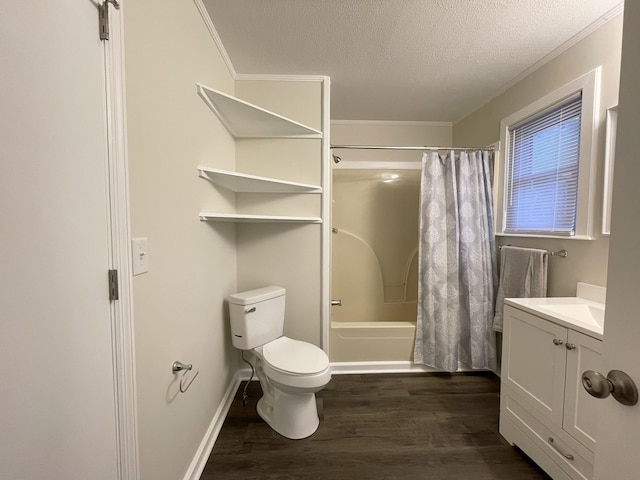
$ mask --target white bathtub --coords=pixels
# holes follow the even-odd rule
[[[415,322],[406,322],[402,321],[392,322],[350,322],[332,321],[330,330],[329,347],[330,362],[403,361],[412,361],[416,326]]]

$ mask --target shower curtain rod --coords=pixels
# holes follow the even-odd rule
[[[426,150],[431,151],[456,150],[461,151],[476,150],[487,150],[492,151],[496,148],[492,146],[482,147],[451,147],[429,146],[391,146],[369,145],[331,145],[330,149],[352,149],[375,150],[415,150],[422,151]]]

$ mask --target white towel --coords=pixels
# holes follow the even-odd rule
[[[501,249],[501,261],[500,274],[493,327],[494,331],[502,331],[504,302],[504,298],[532,298],[547,297],[547,274],[548,258],[546,250],[505,246]]]

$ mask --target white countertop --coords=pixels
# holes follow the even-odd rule
[[[576,306],[576,310],[583,309],[586,311],[587,307],[593,307],[593,311],[598,318],[601,313],[603,318],[604,312],[605,304],[579,297],[547,297],[545,298],[509,298],[505,299],[505,304],[526,312],[543,318],[549,321],[573,330],[577,331],[595,338],[601,340],[603,339],[604,318],[593,319],[590,315],[564,314],[561,309],[571,310],[571,306]],[[545,307],[557,308],[561,306],[558,311],[547,310]]]

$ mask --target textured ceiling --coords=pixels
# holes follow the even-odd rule
[[[473,111],[523,72],[614,8],[621,0],[203,0],[237,73],[284,74],[320,74],[332,77],[331,119],[454,121]]]

